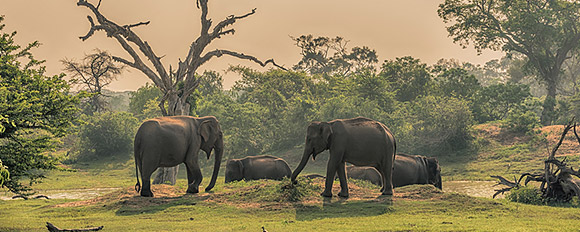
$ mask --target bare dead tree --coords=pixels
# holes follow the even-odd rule
[[[196,74],[197,69],[212,58],[226,55],[255,62],[263,67],[270,64],[285,70],[282,66],[275,63],[273,59],[262,61],[253,56],[225,49],[217,49],[210,51],[205,51],[209,44],[225,35],[235,34],[235,30],[230,28],[237,21],[248,17],[256,13],[256,8],[243,15],[230,15],[215,25],[208,17],[208,0],[196,0],[197,8],[201,10],[201,31],[199,37],[192,42],[184,60],[179,60],[176,71],[170,65],[168,71],[161,61],[161,57],[157,55],[147,42],[142,39],[131,29],[140,26],[148,25],[149,21],[132,24],[120,25],[106,18],[99,10],[100,0],[96,6],[86,0],[79,0],[76,5],[88,8],[94,15],[96,22],[91,15],[87,17],[91,25],[87,35],[79,37],[84,41],[88,39],[97,31],[104,31],[108,37],[114,38],[130,56],[132,60],[114,56],[114,60],[139,70],[147,76],[162,91],[163,96],[160,100],[159,106],[164,116],[189,114],[191,104],[186,100],[200,84],[200,80]],[[167,168],[159,171],[153,183],[166,182],[175,183],[175,180],[158,180],[164,176],[172,178],[176,175],[177,169],[172,167],[170,172]],[[148,59],[148,63],[144,63],[144,58]]]
[[[535,174],[525,173],[521,175],[519,179],[514,182],[509,181],[501,176],[492,176],[493,178],[497,178],[500,182],[496,185],[503,185],[507,186],[506,188],[495,190],[494,198],[501,193],[507,192],[522,186],[521,182],[525,176],[526,178],[524,185],[527,185],[531,181],[541,182],[539,189],[541,191],[543,199],[553,199],[565,202],[571,200],[574,195],[580,197],[580,181],[574,177],[580,177],[580,172],[575,170],[566,162],[566,157],[559,161],[555,156],[565,137],[571,129],[574,129],[574,134],[580,146],[580,138],[576,131],[577,124],[574,122],[574,117],[565,127],[558,142],[551,151],[548,157],[544,162],[544,172]]]
[[[111,56],[108,52],[97,49],[95,49],[95,52],[87,55],[80,61],[76,61],[72,59],[64,59],[60,61],[64,66],[64,71],[70,73],[72,83],[78,85],[82,89],[93,95],[89,96],[90,113],[95,112],[104,112],[107,108],[107,104],[104,98],[107,96],[102,93],[104,88],[117,78],[118,75],[121,74],[125,66],[123,65],[116,64]]]

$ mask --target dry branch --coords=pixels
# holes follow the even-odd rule
[[[498,185],[500,184],[508,186],[507,188],[496,190],[494,197],[501,193],[511,191],[512,189],[520,187],[520,183],[523,177],[526,176],[525,186],[530,181],[534,181],[541,182],[540,189],[543,199],[551,199],[561,201],[569,201],[574,196],[580,196],[580,180],[573,178],[576,177],[580,177],[580,172],[570,167],[566,161],[566,157],[559,161],[555,156],[565,137],[572,127],[574,129],[574,133],[580,145],[580,139],[576,132],[576,123],[573,123],[575,119],[574,117],[565,127],[558,142],[551,151],[548,157],[544,162],[545,167],[543,173],[539,174],[524,173],[517,182],[512,182],[500,176],[491,176],[500,179]]]
[[[53,232],[74,232],[93,231],[98,231],[102,229],[103,229],[104,226],[95,227],[82,229],[61,229],[48,222],[47,223],[46,228],[47,226],[48,231]]]

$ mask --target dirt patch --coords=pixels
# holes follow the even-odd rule
[[[81,201],[70,202],[62,204],[56,205],[53,207],[72,207],[93,205],[100,204],[112,204],[112,203],[139,207],[163,204],[168,202],[171,198],[176,198],[182,195],[186,191],[174,186],[166,185],[152,185],[152,190],[155,194],[155,198],[140,197],[133,187],[124,188],[92,199]]]
[[[565,156],[576,155],[580,154],[580,145],[573,132],[573,130],[570,130],[564,139],[556,154],[556,157]],[[541,128],[542,133],[547,135],[546,139],[548,140],[549,146],[550,151],[556,145],[560,138],[565,126],[563,125],[554,125],[552,126],[548,126]],[[546,158],[548,154],[548,151],[546,151]]]

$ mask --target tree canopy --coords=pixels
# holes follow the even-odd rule
[[[39,65],[44,61],[35,60],[30,50],[39,46],[38,42],[29,43],[25,48],[15,44],[14,39],[16,32],[8,33],[1,32],[5,26],[2,22],[4,18],[0,16],[0,129],[0,158],[10,173],[10,178],[1,185],[7,187],[14,192],[21,192],[31,189],[21,184],[19,180],[26,177],[32,184],[44,177],[42,170],[48,170],[57,168],[57,160],[44,152],[56,147],[55,137],[62,137],[67,133],[67,129],[75,119],[75,115],[78,111],[77,105],[78,98],[69,94],[70,85],[63,79],[64,75],[46,76],[44,67]]]
[[[554,120],[550,116],[554,110],[557,85],[560,79],[560,75],[564,61],[570,57],[570,52],[578,48],[580,41],[580,3],[576,1],[556,0],[499,0],[495,1],[481,0],[447,0],[439,6],[438,13],[445,23],[451,24],[447,27],[449,36],[466,48],[471,43],[479,52],[484,49],[501,50],[507,52],[516,52],[524,55],[527,59],[527,63],[538,75],[540,81],[546,85],[547,91],[547,96],[544,102],[542,117],[542,122],[547,125]]]

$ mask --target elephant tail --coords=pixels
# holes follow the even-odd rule
[[[139,172],[138,168],[137,161],[135,161],[136,165],[136,176],[137,182],[135,186],[135,190],[138,192],[140,192],[141,189],[141,185],[139,179]]]
[[[135,163],[136,171],[136,176],[137,182],[135,186],[135,190],[139,193],[141,189],[141,184],[139,180],[139,169],[141,165],[140,164],[139,160],[140,160],[142,156],[140,153],[141,153],[140,148],[139,149],[140,144],[138,144],[138,140],[136,138],[134,146]]]

